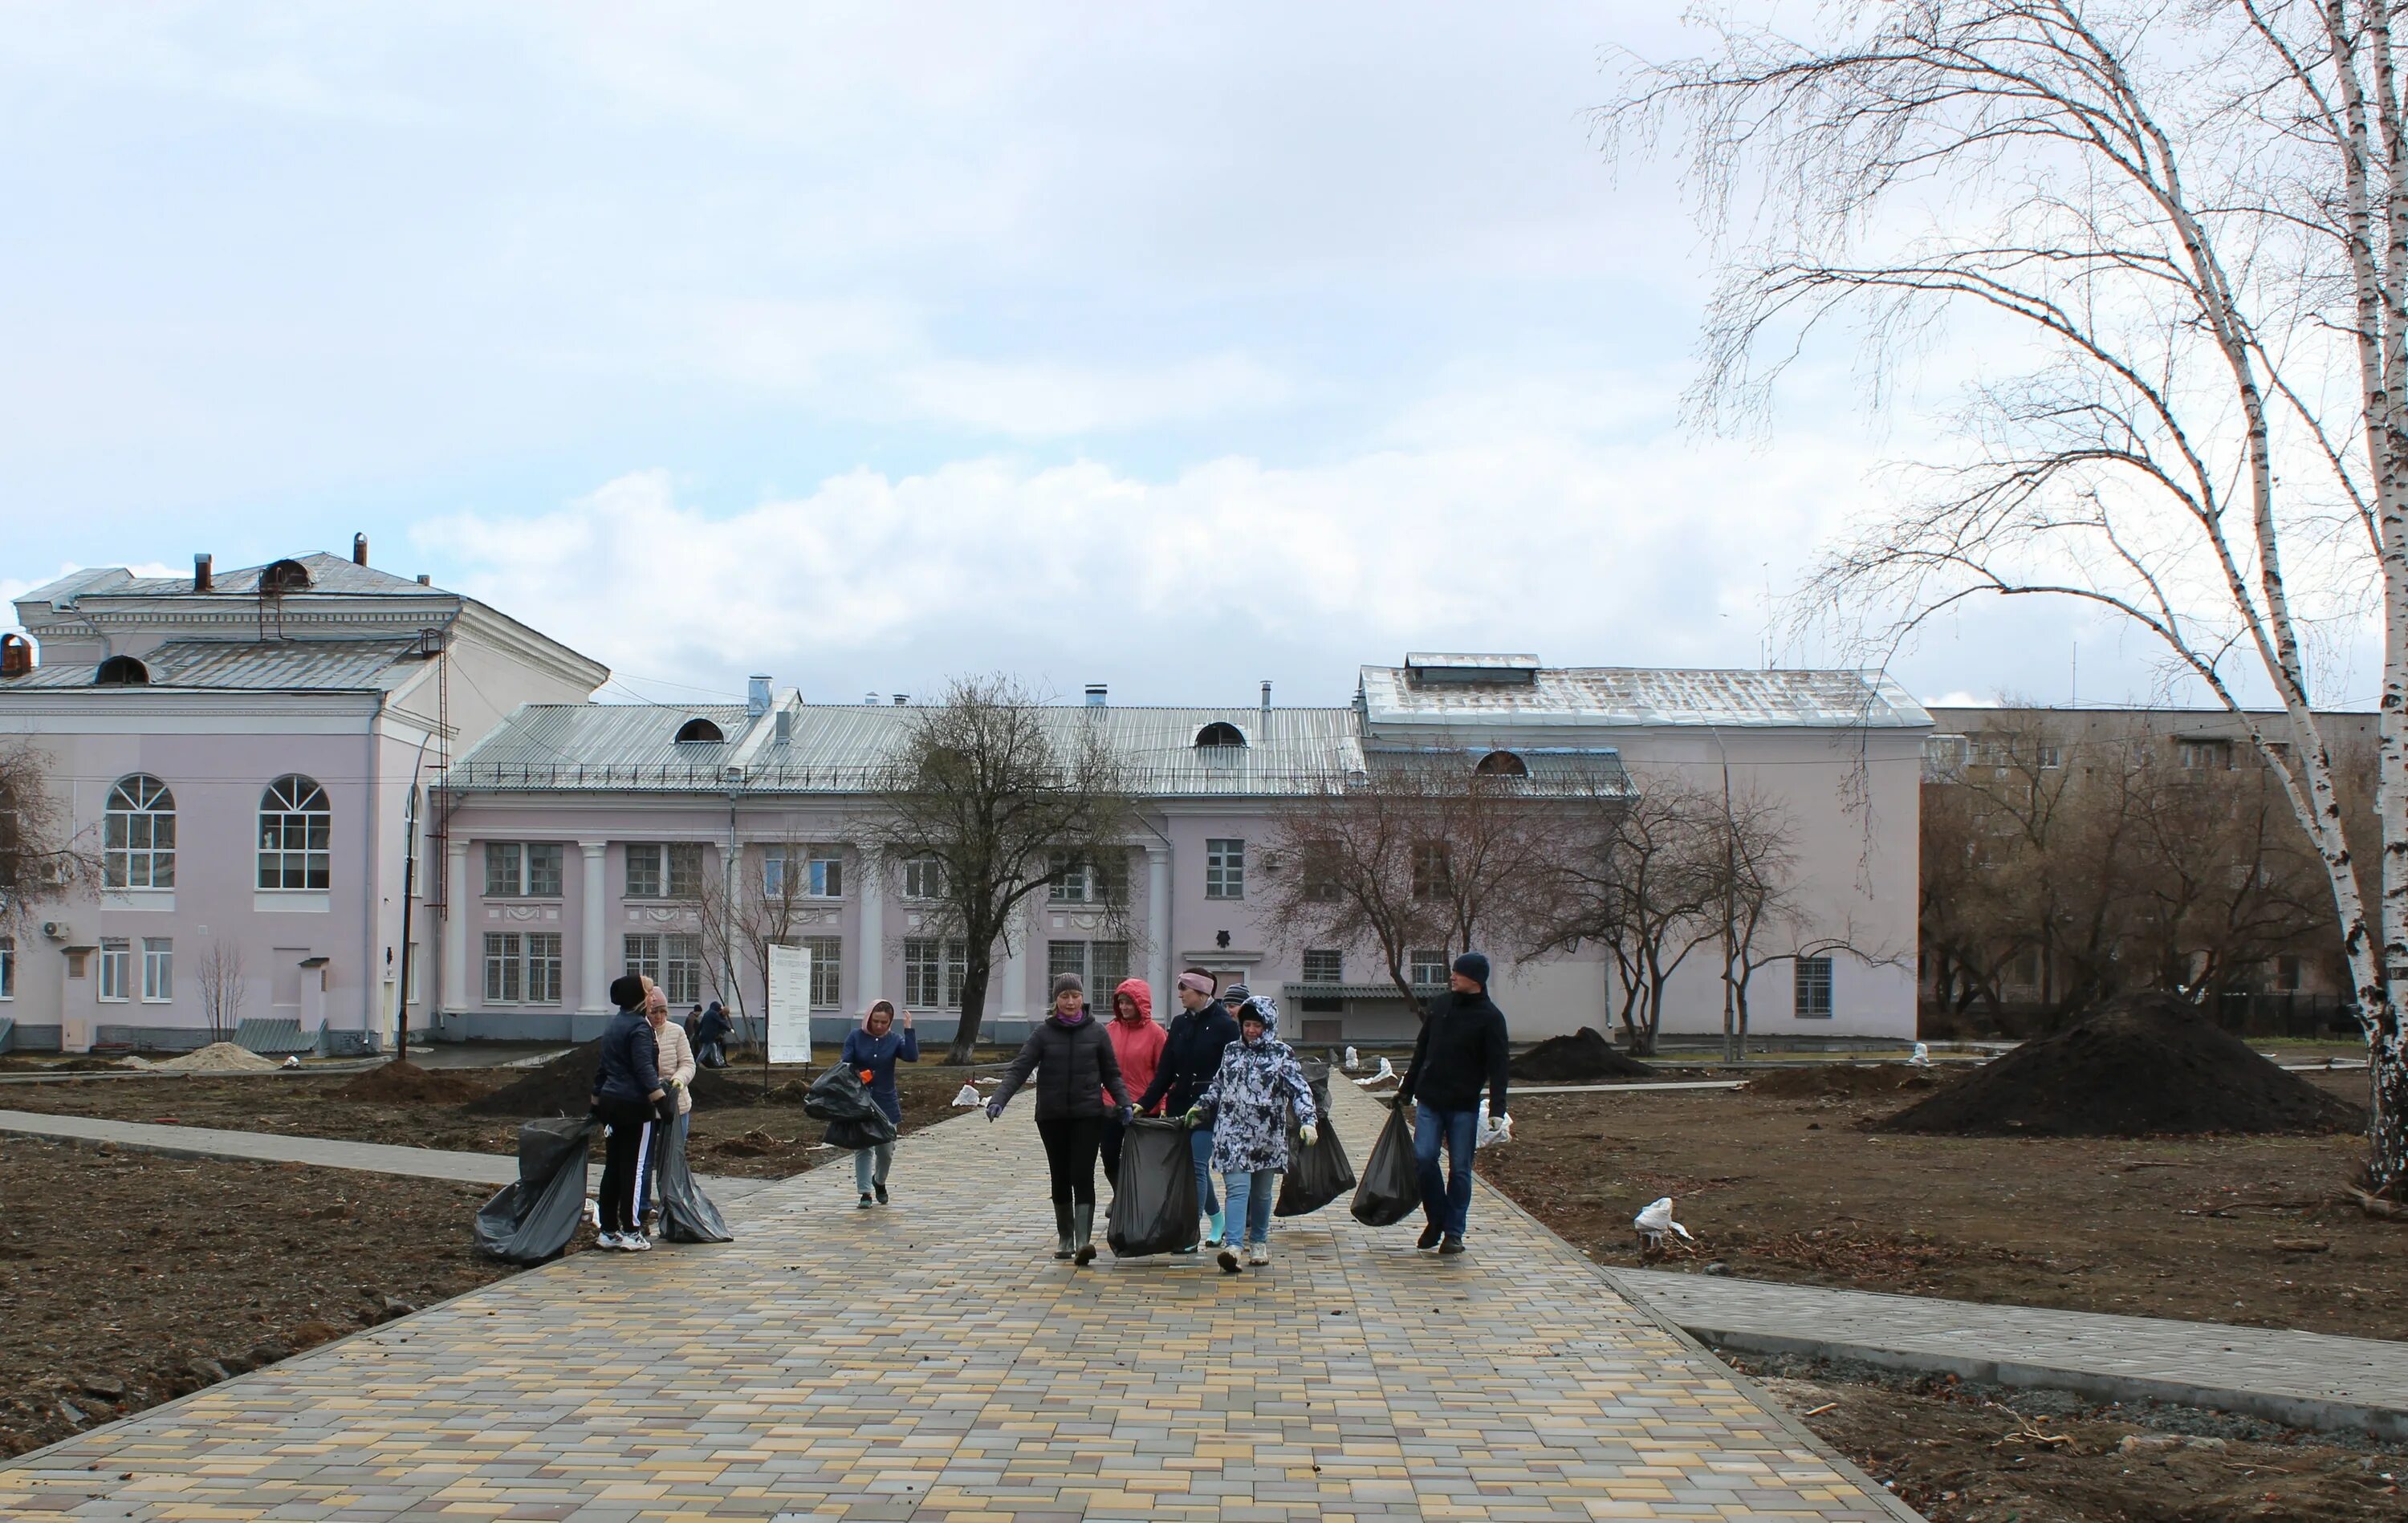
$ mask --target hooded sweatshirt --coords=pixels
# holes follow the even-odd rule
[[[1101,1117],[1108,1103],[1115,1106],[1130,1103],[1111,1043],[1099,1023],[1082,1010],[1069,1018],[1054,1013],[1038,1026],[1008,1070],[990,1104],[1001,1106],[1034,1075],[1037,1081],[1037,1117],[1039,1121]]]
[[[1226,1046],[1213,1081],[1197,1102],[1215,1128],[1211,1164],[1225,1174],[1287,1169],[1287,1116],[1292,1106],[1297,1126],[1316,1125],[1317,1117],[1310,1085],[1291,1049],[1272,1033],[1268,1027],[1257,1040],[1240,1039]],[[1267,1006],[1269,1002],[1255,1000],[1249,1005]]]
[[[1131,1094],[1143,1094],[1151,1087],[1168,1037],[1162,1027],[1153,1020],[1150,989],[1142,979],[1131,977],[1121,982],[1114,990],[1114,1017],[1106,1027],[1125,1085]],[[1119,996],[1127,996],[1135,1005],[1134,1017],[1119,1016]]]

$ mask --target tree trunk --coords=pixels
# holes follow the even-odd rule
[[[982,1021],[983,1008],[991,975],[992,955],[988,949],[971,952],[966,966],[956,1034],[948,1054],[948,1062],[964,1066],[971,1062]]]
[[[2402,1060],[2401,1023],[2401,1012],[2394,1005],[2374,1020],[2369,1046],[2370,1100],[2368,1175],[2371,1190],[2395,1202],[2408,1203],[2408,1062]]]

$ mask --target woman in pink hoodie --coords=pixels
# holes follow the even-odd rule
[[[1120,982],[1112,996],[1113,1017],[1106,1028],[1130,1095],[1141,1095],[1153,1082],[1167,1038],[1167,1032],[1153,1019],[1150,988],[1143,980],[1132,977]],[[1108,1114],[1101,1146],[1102,1161],[1107,1177],[1117,1190],[1117,1173],[1125,1130],[1116,1114]]]

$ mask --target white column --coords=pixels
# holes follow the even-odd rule
[[[1147,846],[1147,934],[1150,950],[1151,982],[1157,1009],[1168,1013],[1172,1008],[1172,968],[1169,848],[1162,844]]]
[[[1032,932],[1029,926],[1030,918],[1025,904],[1017,916],[1021,922],[1013,940],[1014,945],[998,973],[999,991],[991,990],[995,995],[992,1007],[996,1018],[1026,1018],[1028,1012],[1026,961]]]
[[[455,837],[447,841],[445,902],[447,918],[444,929],[444,979],[439,1008],[454,1012],[466,1009],[470,1003],[468,945],[473,933],[470,923],[472,911],[468,897],[467,858],[469,842]]]
[[[580,974],[580,1010],[587,1014],[609,1013],[613,1007],[609,1000],[606,947],[607,936],[605,859],[608,842],[581,841],[578,844],[584,858],[581,887]]]
[[[867,1009],[871,1001],[884,996],[901,1006],[900,995],[884,988],[885,962],[883,917],[885,887],[871,852],[859,852],[857,892],[859,897],[856,941],[852,961],[853,971],[848,982],[844,1014],[848,1016]]]

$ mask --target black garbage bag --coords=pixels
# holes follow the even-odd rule
[[[1107,1243],[1116,1258],[1145,1257],[1194,1248],[1199,1243],[1198,1204],[1187,1130],[1176,1120],[1142,1117],[1129,1121],[1124,1134],[1121,1159],[1108,1223]]]
[[[1412,1129],[1402,1106],[1392,1106],[1390,1115],[1368,1160],[1350,1208],[1354,1217],[1369,1226],[1388,1226],[1402,1220],[1422,1205]]]
[[[855,1151],[896,1141],[898,1134],[896,1127],[882,1112],[875,1112],[869,1119],[838,1119],[830,1124],[824,1140],[831,1146]]]
[[[807,1115],[820,1120],[867,1120],[873,1117],[883,1118],[857,1071],[840,1065],[828,1068],[809,1088],[802,1104]]]
[[[670,1242],[691,1243],[732,1241],[732,1235],[716,1206],[695,1183],[690,1170],[686,1147],[686,1127],[674,1121],[660,1127],[658,1194],[661,1236]]]
[[[1310,1060],[1302,1064],[1318,1117],[1318,1141],[1309,1148],[1302,1142],[1299,1122],[1291,1109],[1287,1141],[1289,1166],[1283,1174],[1274,1208],[1275,1217],[1297,1217],[1316,1211],[1357,1186],[1356,1176],[1337,1132],[1330,1112],[1328,1063]]]
[[[599,1125],[589,1116],[532,1120],[520,1126],[518,1154],[519,1180],[496,1192],[478,1212],[474,1226],[476,1247],[485,1254],[513,1262],[531,1263],[545,1261],[564,1252],[583,1217],[589,1145]]]

